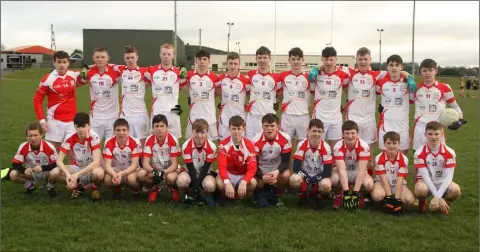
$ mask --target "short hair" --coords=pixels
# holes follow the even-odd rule
[[[312,127],[321,128],[319,129],[324,129],[324,123],[319,119],[312,119],[309,123],[309,129],[311,129]]]
[[[427,124],[425,128],[425,131],[432,130],[442,130],[443,128],[442,124],[441,124],[437,121],[431,121],[428,123]]]
[[[260,47],[256,50],[256,56],[261,55],[266,55],[270,57],[271,56],[271,52],[270,49],[266,48],[268,47],[262,46]]]
[[[56,61],[58,59],[65,59],[69,60],[69,54],[67,52],[63,51],[56,51],[53,55],[53,61]]]
[[[128,45],[124,47],[124,53],[134,53],[138,54],[138,52],[136,48],[132,46]]]
[[[269,113],[265,114],[262,118],[262,124],[267,123],[272,123],[276,122],[275,123],[279,124],[279,120],[277,116],[275,114],[271,113]]]
[[[155,123],[158,123],[163,122],[167,127],[168,125],[168,120],[165,115],[161,114],[159,114],[155,115],[152,119],[152,127],[153,127]]]
[[[73,121],[75,126],[80,127],[84,127],[88,124],[90,124],[90,118],[88,114],[84,112],[79,112],[75,114]]]
[[[232,116],[229,120],[229,127],[232,126],[233,126],[237,127],[244,126],[245,122],[243,118],[241,116],[235,115],[237,116]]]
[[[113,129],[115,130],[116,128],[120,126],[124,126],[128,128],[126,129],[129,129],[129,124],[127,120],[123,118],[120,118],[116,119],[113,125]]]
[[[160,50],[163,48],[168,49],[172,49],[173,50],[174,49],[173,45],[172,45],[168,43],[165,43],[160,46]]]
[[[333,48],[335,47],[327,47],[322,50],[322,57],[326,58],[331,57],[336,57],[337,55],[337,53],[335,49]]]
[[[208,52],[208,51],[204,49],[200,49],[199,52],[198,50],[195,56],[196,59],[204,57],[208,57],[206,58],[210,59],[210,52]]]
[[[402,56],[400,56],[396,54],[392,55],[387,58],[387,66],[390,63],[398,63],[403,65],[403,61],[401,57]]]
[[[100,48],[95,48],[94,50],[94,54],[96,52],[106,52],[108,54],[109,53],[107,48],[103,47],[98,47]]]
[[[232,60],[239,59],[240,61],[240,57],[238,53],[236,52],[231,52],[227,54],[227,62],[228,60]]]
[[[394,142],[400,142],[400,134],[396,132],[392,131],[389,131],[385,133],[383,137],[383,141],[386,142],[388,140],[390,140]]]
[[[358,49],[356,54],[357,58],[359,56],[367,55],[371,55],[371,51],[367,48],[366,47],[362,47]]]
[[[421,63],[419,69],[420,67],[420,71],[423,68],[435,68],[436,70],[437,66],[437,63],[432,59],[426,58],[428,59],[424,59]]]
[[[299,57],[302,58],[304,57],[303,51],[298,47],[295,47],[291,49],[288,53],[289,58],[293,56]]]
[[[348,120],[344,122],[342,126],[342,134],[345,131],[352,130],[356,130],[358,133],[359,129],[358,124],[355,122],[351,120]]]
[[[43,130],[40,123],[38,122],[30,122],[26,127],[25,133],[28,137],[28,131],[34,130],[38,130],[41,136],[43,134]]]
[[[204,119],[196,119],[192,124],[192,131],[201,131],[206,130],[208,132],[209,125],[207,121]]]

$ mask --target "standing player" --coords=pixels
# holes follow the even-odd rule
[[[466,84],[466,97],[470,97],[470,91],[472,87],[472,79],[471,81],[470,77],[467,77]]]
[[[217,187],[220,192],[230,199],[241,199],[252,192],[253,192],[256,186],[256,181],[254,177],[257,169],[257,165],[254,144],[249,140],[243,137],[245,129],[245,121],[239,116],[234,116],[230,118],[229,123],[230,136],[220,142],[218,154],[218,167],[219,175],[216,179]]]
[[[239,70],[240,66],[240,58],[237,52],[230,52],[227,56],[227,73],[220,75],[220,80],[215,91],[217,96],[221,97],[221,103],[219,106],[219,118],[218,131],[219,139],[222,140],[229,136],[229,128],[228,123],[230,118],[237,115],[241,117],[245,120],[246,115],[245,111],[246,89],[250,82],[248,78],[241,74]]]
[[[302,66],[304,59],[303,52],[300,48],[296,47],[289,50],[289,62],[292,70],[280,73],[280,80],[282,84],[283,94],[281,126],[281,130],[289,135],[292,140],[292,142],[295,136],[299,142],[307,137],[308,125],[310,120],[309,109],[311,88],[307,73],[303,71]]]
[[[137,201],[140,191],[139,184],[137,180],[137,172],[139,164],[139,159],[142,153],[142,146],[138,139],[129,136],[129,123],[123,118],[119,118],[114,122],[113,127],[115,135],[105,141],[105,146],[103,152],[103,158],[105,162],[105,172],[104,185],[113,188],[113,199],[120,199],[122,192],[122,184],[126,184],[132,188],[133,198]]]
[[[414,188],[414,194],[419,200],[419,208],[420,212],[424,212],[426,207],[426,198],[431,194],[433,198],[430,203],[430,211],[440,210],[443,214],[448,214],[450,209],[450,204],[460,196],[460,186],[453,181],[454,171],[456,167],[456,155],[454,150],[442,143],[444,131],[442,126],[439,122],[431,121],[425,126],[425,134],[428,141],[414,152],[414,161],[415,167],[418,171]]]
[[[367,164],[371,154],[368,144],[363,140],[359,138],[358,131],[358,126],[354,121],[348,120],[342,126],[343,140],[338,142],[334,147],[333,152],[333,157],[335,161],[336,167],[333,171],[331,178],[333,186],[337,188],[335,191],[336,195],[333,204],[333,208],[340,208],[341,204],[347,209],[356,209],[358,206],[363,207],[364,203],[364,198],[360,196],[360,190],[362,187],[369,193],[372,191],[374,183],[372,178],[367,172]],[[353,185],[353,192],[350,194],[350,185]],[[343,189],[343,195],[341,192]]]
[[[262,46],[256,50],[256,60],[259,68],[255,70],[250,70],[247,74],[250,80],[250,84],[248,90],[250,96],[246,110],[247,114],[246,119],[246,138],[251,139],[256,135],[262,131],[262,127],[261,120],[264,115],[268,113],[272,113],[275,114],[278,107],[277,100],[281,100],[281,85],[279,75],[270,71],[270,62],[271,52],[266,46]]]
[[[170,191],[172,194],[172,199],[177,202],[180,201],[180,195],[178,190],[176,187],[176,182],[178,174],[178,163],[177,159],[181,154],[177,138],[168,132],[168,121],[165,115],[159,114],[152,117],[152,127],[153,134],[147,138],[143,151],[142,169],[138,170],[138,178],[139,182],[148,188],[151,188],[148,199],[149,203],[154,203],[160,190],[160,184],[165,181]]]
[[[18,150],[13,159],[12,168],[14,169],[9,173],[10,178],[13,182],[25,184],[24,185],[27,195],[33,195],[36,191],[36,183],[39,181],[44,180],[48,181],[47,186],[48,195],[52,198],[56,197],[57,193],[55,189],[55,181],[59,175],[58,169],[51,171],[56,167],[57,153],[55,147],[50,143],[42,139],[43,130],[39,122],[34,122],[27,125],[26,130],[27,141],[23,143],[19,146]]]
[[[157,66],[153,66],[149,67],[145,75],[152,85],[152,94],[153,98],[150,118],[158,114],[162,114],[166,116],[169,123],[169,132],[173,134],[177,139],[182,137],[180,117],[181,113],[183,112],[178,102],[180,85],[180,82],[186,78],[186,72],[184,68],[180,69],[171,65],[174,57],[174,47],[170,44],[163,44],[160,48],[160,55],[161,63]]]
[[[73,124],[73,119],[77,110],[76,101],[76,95],[75,90],[77,82],[81,80],[79,72],[69,70],[69,54],[63,51],[56,51],[53,56],[55,70],[45,75],[40,82],[33,99],[33,103],[36,115],[41,125],[43,130],[46,134],[45,139],[53,144],[58,152],[62,141],[66,135],[75,132]],[[43,100],[47,95],[47,117],[45,118],[43,111]]]
[[[473,79],[472,87],[473,91],[472,98],[476,98],[476,94],[479,87],[479,81],[478,76],[474,81]]]
[[[63,142],[60,149],[59,155],[56,162],[57,166],[58,167],[53,170],[58,169],[63,173],[62,180],[66,182],[67,188],[72,190],[71,198],[74,199],[79,197],[85,191],[85,187],[87,184],[91,184],[92,192],[92,199],[96,201],[101,199],[99,188],[104,178],[104,171],[100,165],[101,155],[100,144],[100,140],[98,136],[90,127],[90,120],[89,115],[83,112],[80,112],[75,115],[74,120],[75,132],[68,135]],[[70,152],[74,153],[75,161],[73,165],[65,165],[63,161],[65,156]]]
[[[262,119],[262,126],[263,132],[258,134],[252,139],[257,157],[257,163],[258,165],[256,173],[257,188],[255,192],[255,197],[257,202],[260,207],[265,207],[270,204],[283,205],[282,200],[278,196],[282,194],[288,183],[291,173],[289,167],[292,145],[289,135],[283,132],[278,129],[279,124],[279,120],[275,114],[268,113]],[[274,197],[268,200],[264,196],[269,194],[270,191]]]
[[[424,59],[420,65],[420,69],[423,79],[421,83],[419,84],[418,89],[411,97],[415,104],[414,127],[413,149],[417,150],[426,143],[425,130],[426,124],[431,121],[438,121],[439,116],[444,110],[448,104],[459,113],[460,120],[447,128],[455,131],[467,122],[463,120],[463,114],[461,109],[457,103],[454,94],[449,85],[435,80],[435,76],[437,72],[437,63],[431,59]]]
[[[327,193],[331,191],[332,185],[331,177],[332,169],[332,158],[330,146],[321,139],[324,132],[324,126],[322,121],[318,119],[312,119],[309,124],[308,138],[300,142],[297,147],[294,157],[293,169],[295,173],[290,179],[290,184],[292,188],[299,189],[299,204],[302,205],[308,203],[307,192],[309,186],[312,186],[312,191],[311,195],[316,203],[316,207],[321,207],[323,204],[323,195],[320,193]]]
[[[210,53],[207,51],[202,49],[197,52],[195,57],[196,69],[188,72],[187,78],[183,83],[183,85],[187,85],[189,90],[189,96],[191,100],[189,117],[185,135],[187,139],[191,138],[192,132],[192,123],[197,119],[204,119],[209,123],[208,138],[211,140],[218,140],[217,126],[215,102],[215,88],[220,80],[219,76],[207,69],[210,63]]]

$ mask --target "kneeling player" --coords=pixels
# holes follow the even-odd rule
[[[43,130],[39,122],[34,122],[27,125],[26,132],[27,138],[27,142],[22,143],[19,147],[17,152],[13,159],[12,169],[9,174],[10,178],[13,182],[25,184],[24,185],[27,195],[33,195],[36,191],[36,183],[46,178],[48,182],[47,187],[48,195],[52,198],[56,197],[56,191],[54,187],[56,178],[59,174],[59,170],[51,171],[56,167],[57,153],[55,147],[50,143],[42,139]]]
[[[146,139],[143,153],[142,168],[138,172],[138,181],[150,189],[148,200],[151,204],[155,202],[162,182],[166,183],[174,201],[180,201],[180,195],[178,190],[176,187],[176,182],[178,174],[178,163],[177,159],[181,154],[177,138],[168,132],[168,122],[166,116],[160,114],[153,116],[152,121],[153,134]]]
[[[216,181],[218,189],[229,199],[241,199],[248,194],[250,194],[256,188],[256,181],[254,178],[257,168],[257,162],[253,143],[243,136],[245,129],[245,122],[241,116],[232,116],[229,121],[229,126],[230,136],[220,142],[218,154],[218,166],[219,176],[217,176]]]
[[[400,134],[392,131],[389,131],[383,135],[383,142],[386,150],[376,156],[375,160],[376,166],[376,181],[371,196],[373,200],[377,202],[385,200],[386,208],[390,213],[399,214],[403,212],[403,204],[412,205],[416,199],[413,194],[406,186],[407,182],[406,181],[408,174],[408,157],[399,151],[401,138]]]
[[[75,132],[68,135],[62,143],[56,164],[58,169],[65,174],[61,177],[67,184],[68,189],[73,190],[71,197],[73,199],[78,198],[85,190],[86,185],[91,184],[92,194],[92,200],[101,200],[100,192],[98,189],[104,177],[104,171],[100,165],[101,156],[100,145],[100,140],[98,136],[90,127],[90,120],[89,115],[83,112],[75,114],[74,121]],[[63,161],[65,157],[71,150],[75,158],[75,165],[65,165]]]
[[[353,121],[350,120],[343,123],[342,128],[343,139],[335,144],[333,151],[333,157],[335,161],[336,168],[333,170],[331,178],[333,186],[336,187],[336,195],[333,204],[333,208],[340,208],[341,204],[345,209],[353,209],[364,206],[364,198],[359,196],[361,187],[369,193],[373,188],[373,179],[367,172],[367,164],[371,154],[370,151],[369,146],[366,142],[359,138],[358,131],[358,125]],[[353,185],[353,191],[351,194],[349,185]],[[341,192],[343,189],[343,195]]]
[[[296,174],[293,174],[290,178],[290,183],[291,187],[300,190],[299,197],[300,197],[299,204],[302,205],[308,203],[307,192],[309,186],[312,186],[312,196],[316,202],[316,207],[321,207],[323,204],[323,197],[322,193],[327,193],[331,191],[332,185],[331,177],[332,169],[332,159],[330,146],[326,142],[322,140],[324,132],[324,125],[322,121],[318,119],[312,119],[309,124],[308,128],[308,138],[298,143],[298,145],[294,157],[293,169]]]
[[[197,119],[192,123],[193,137],[185,142],[182,147],[183,160],[187,167],[188,171],[182,172],[178,175],[177,182],[177,186],[181,192],[189,191],[184,198],[185,204],[190,204],[196,201],[199,205],[203,204],[203,199],[210,206],[214,206],[215,203],[211,194],[215,191],[215,173],[211,171],[211,165],[216,159],[216,146],[212,141],[207,139],[209,125],[207,121],[203,119]],[[200,189],[203,189],[204,193],[204,198],[201,198]]]
[[[434,197],[430,203],[430,210],[433,211],[439,210],[443,213],[448,214],[450,209],[450,203],[459,198],[461,192],[459,185],[453,182],[454,171],[456,166],[456,155],[454,150],[442,143],[443,133],[444,132],[441,124],[435,121],[432,121],[426,124],[425,135],[428,142],[416,150],[414,154],[414,161],[415,167],[418,171],[414,191],[415,196],[419,199],[419,206],[420,212],[424,212],[426,207],[426,199],[431,193]]]
[[[256,135],[252,140],[254,143],[258,167],[256,173],[257,188],[254,195],[256,201],[260,207],[265,207],[270,204],[277,205],[283,205],[282,200],[276,196],[280,195],[287,184],[291,174],[289,167],[292,147],[291,140],[289,135],[279,130],[279,120],[275,114],[269,113],[262,117],[262,124],[263,132]]]
[[[130,136],[129,135],[129,125],[126,119],[120,118],[114,122],[113,126],[114,136],[106,140],[103,155],[105,162],[105,172],[104,185],[108,187],[112,187],[114,192],[113,197],[115,199],[120,199],[122,192],[122,184],[126,184],[131,187],[134,199],[137,200],[140,192],[139,184],[137,180],[137,173],[139,158],[142,152],[142,147],[139,140]]]

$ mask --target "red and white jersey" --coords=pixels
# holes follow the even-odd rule
[[[332,164],[333,162],[332,158],[331,149],[329,145],[325,141],[321,140],[318,146],[312,148],[308,138],[307,138],[298,143],[296,153],[295,151],[294,159],[303,161],[302,164],[302,169],[306,171],[309,176],[315,176],[323,171],[324,167],[324,164]]]
[[[333,158],[336,160],[344,160],[345,162],[347,171],[357,171],[357,161],[363,160],[367,161],[370,160],[371,154],[368,144],[362,139],[358,138],[353,149],[349,149],[346,144],[344,140],[338,141],[335,145],[333,149]]]
[[[386,132],[390,131],[399,132],[409,131],[409,106],[410,102],[409,97],[409,89],[404,77],[402,77],[397,81],[392,81],[389,74],[377,82],[376,89],[377,94],[381,95],[381,104],[384,108],[380,116],[379,128]]]
[[[43,113],[43,101],[45,96],[47,96],[47,119],[52,119],[64,122],[72,122],[77,111],[76,98],[76,83],[80,81],[80,72],[68,70],[64,75],[60,75],[55,69],[52,72],[48,73],[42,78],[34,96],[33,101],[35,112],[38,120],[46,119]]]
[[[21,144],[18,149],[13,159],[13,163],[23,164],[27,168],[34,168],[35,166],[39,166],[48,165],[56,162],[58,156],[55,147],[50,143],[42,139],[40,144],[40,148],[38,150],[34,150],[28,141]]]
[[[147,116],[147,111],[145,103],[145,96],[146,84],[150,82],[145,75],[148,69],[149,68],[143,67],[138,67],[134,69],[128,69],[127,66],[121,65],[114,65],[113,67],[115,71],[119,72],[121,76],[122,94],[120,116],[135,116],[142,115]]]
[[[255,152],[259,158],[258,162],[258,166],[262,171],[264,173],[268,173],[277,170],[281,162],[281,155],[292,151],[292,145],[290,136],[282,131],[278,130],[276,135],[274,139],[270,141],[266,138],[263,132],[256,135],[252,140],[254,144]]]
[[[181,152],[177,138],[170,133],[167,133],[164,141],[162,142],[153,134],[146,139],[145,144],[143,151],[143,156],[151,158],[152,167],[156,170],[164,171],[172,164],[170,160],[171,157],[177,157],[181,156]]]
[[[350,74],[350,78],[348,86],[348,102],[346,106],[346,116],[347,120],[352,120],[358,123],[367,123],[375,120],[375,112],[377,111],[376,100],[376,81],[381,78],[385,77],[387,71],[367,71],[366,73],[362,73],[357,69],[345,68]]]
[[[191,124],[197,119],[205,119],[209,124],[217,123],[216,117],[215,94],[215,88],[220,80],[219,76],[213,72],[209,71],[202,75],[198,74],[196,70],[192,70],[188,72],[186,84],[189,88],[189,93],[191,100],[189,119],[188,119]]]
[[[244,175],[243,180],[249,183],[254,176],[256,172],[257,166],[254,144],[249,140],[244,138],[240,141],[238,149],[236,148],[231,137],[227,137],[219,143],[218,152],[218,170],[221,180],[229,179],[228,173],[236,175]]]
[[[72,151],[75,157],[74,164],[80,167],[85,167],[93,161],[93,157],[92,152],[95,150],[100,148],[100,140],[98,136],[94,131],[90,129],[85,139],[81,140],[76,132],[70,133],[61,144],[60,151],[66,154],[70,151]]]
[[[250,80],[250,84],[247,88],[247,91],[250,95],[250,99],[246,109],[247,112],[257,116],[263,116],[268,113],[276,113],[273,108],[274,103],[276,103],[276,95],[277,91],[281,90],[281,85],[279,75],[270,71],[262,75],[258,70],[250,70],[247,74]]]
[[[324,72],[320,72],[316,79],[316,83],[312,87],[315,93],[314,105],[313,106],[312,118],[316,118],[320,120],[325,123],[334,123],[342,120],[341,107],[342,88],[348,84],[349,78],[348,74],[343,71],[337,67],[334,73],[328,74]]]
[[[427,87],[423,82],[419,84],[417,90],[411,97],[415,104],[415,123],[420,122],[425,124],[431,121],[438,121],[438,117],[445,109],[447,104],[451,103],[456,101],[454,94],[449,85],[441,82],[435,81],[435,83]]]
[[[137,139],[129,136],[125,144],[122,148],[118,142],[116,136],[113,136],[105,141],[103,153],[103,159],[112,159],[112,167],[120,171],[126,170],[132,163],[132,158],[136,157],[140,158],[142,154],[142,149],[141,142]]]
[[[403,184],[407,184],[406,179],[408,175],[408,158],[403,153],[399,152],[398,153],[394,160],[390,160],[387,155],[386,151],[383,151],[375,157],[375,174],[378,176],[382,175],[386,175],[390,186],[396,186],[397,177],[404,177]]]
[[[217,88],[221,88],[222,94],[221,102],[222,106],[219,112],[219,121],[225,125],[228,125],[229,119],[234,116],[238,115],[245,119],[245,111],[246,91],[250,81],[247,77],[239,73],[236,77],[233,78],[229,77],[227,73],[220,75],[220,80],[217,84]]]
[[[200,148],[197,147],[194,140],[191,138],[184,142],[182,148],[183,160],[185,164],[192,163],[194,166],[198,175],[206,162],[211,163],[215,161],[217,157],[215,144],[210,140],[207,139]],[[209,168],[212,169],[212,167]]]
[[[151,66],[145,74],[146,78],[151,82],[152,88],[152,94],[153,98],[152,103],[152,108],[151,110],[153,115],[160,114],[164,114],[170,111],[174,106],[178,104],[180,83],[181,81],[179,74],[180,73],[180,69],[173,66],[167,69],[164,69],[161,64],[157,66]]]
[[[119,102],[118,97],[119,93],[118,86],[118,81],[120,77],[120,73],[114,70],[112,65],[108,65],[106,68],[104,73],[100,73],[98,67],[94,66],[88,70],[87,75],[87,81],[90,85],[90,95],[91,99],[90,106],[90,118],[109,119],[118,117],[119,113]]]
[[[442,143],[441,144],[437,154],[432,153],[432,151],[427,144],[426,144],[415,151],[414,156],[414,167],[417,169],[426,168],[433,183],[437,185],[442,184],[444,178],[443,171],[445,169],[452,169],[456,167],[456,155],[454,150]],[[421,176],[417,174],[417,178],[421,178]]]
[[[308,73],[304,72],[297,75],[293,74],[292,71],[287,71],[280,73],[280,80],[282,84],[283,96],[282,108],[282,112],[291,115],[300,115],[309,114],[310,95],[312,91],[311,92],[310,82],[308,77]]]

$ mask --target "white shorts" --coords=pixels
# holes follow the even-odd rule
[[[150,132],[149,121],[146,115],[140,115],[138,116],[133,116],[125,117],[127,116],[122,116],[122,118],[124,118],[128,121],[129,125],[129,130],[130,136],[131,136],[138,139],[144,139],[148,136]]]
[[[94,132],[98,135],[100,140],[103,138],[107,139],[113,136],[114,132],[113,125],[117,118],[105,119],[96,118],[92,118],[91,123],[91,127]]]
[[[209,124],[208,135],[208,139],[214,141],[214,140],[218,140],[217,123],[211,123],[213,124]],[[187,125],[186,131],[185,134],[186,139],[188,139],[192,138],[192,124],[189,122]]]
[[[52,119],[48,119],[47,121],[48,131],[46,132],[45,139],[49,141],[61,143],[65,138],[68,134],[75,132],[74,124],[73,121],[69,122],[63,122],[58,120]]]
[[[291,139],[294,139],[294,137],[298,140],[302,140],[306,138],[307,138],[308,130],[309,123],[311,119],[310,115],[306,114],[302,115],[291,115],[284,113],[282,113],[281,122],[281,130],[289,135],[290,135]]]
[[[252,139],[259,133],[263,131],[262,126],[262,122],[261,124],[262,118],[264,116],[258,116],[248,113],[246,117],[246,128],[245,137],[248,139]]]
[[[363,140],[368,144],[371,144],[376,142],[377,140],[377,128],[376,121],[369,121],[371,122],[363,123],[357,123],[359,128],[359,137]]]
[[[221,123],[218,123],[218,136],[219,140],[222,140],[230,136],[230,134],[228,125],[229,124],[225,125]]]
[[[324,131],[323,140],[338,140],[342,139],[342,121],[338,121],[340,122],[332,123],[324,123]]]
[[[80,182],[80,183],[83,187],[84,186],[88,184],[91,184],[93,180],[92,179],[91,173],[88,173],[84,175],[80,177],[79,176]],[[76,173],[82,170],[83,168],[80,167],[75,165],[70,165],[71,169]]]
[[[38,181],[45,180],[47,177],[47,172],[45,172],[43,171],[38,173],[32,172],[32,174],[31,174],[36,184]]]
[[[397,132],[400,136],[400,140],[399,149],[402,150],[408,150],[410,147],[410,134],[408,130],[407,131]],[[385,147],[383,138],[386,133],[381,127],[378,132],[379,134],[378,140],[379,144],[379,148],[382,150],[385,150]]]
[[[228,177],[231,183],[235,189],[237,189],[240,183],[244,176],[245,175],[236,175],[232,174],[227,171]]]
[[[151,128],[152,122],[153,117],[158,114],[162,114],[166,116],[168,123],[168,131],[172,134],[178,139],[182,137],[181,128],[181,123],[180,116],[177,114],[173,112],[169,111],[165,112],[166,111],[159,111],[159,113],[154,114],[152,113],[149,124],[149,128]],[[150,134],[154,134],[151,131]]]

